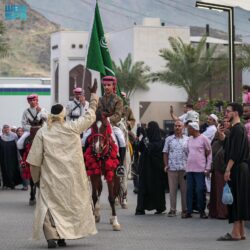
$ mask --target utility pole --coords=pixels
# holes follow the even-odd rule
[[[209,24],[206,24],[206,36],[208,40],[210,33],[210,29]],[[212,89],[210,85],[209,84],[208,93],[208,95],[210,102],[212,98]],[[209,50],[210,46],[209,42],[207,40],[206,44],[206,48],[207,52]],[[211,72],[209,72],[208,82],[209,81],[211,81],[212,80],[211,76]]]

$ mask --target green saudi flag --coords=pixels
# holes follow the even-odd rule
[[[105,39],[101,18],[99,10],[98,3],[96,2],[94,19],[93,24],[92,31],[89,44],[87,59],[86,66],[89,70],[90,69],[100,72],[101,76],[101,77],[109,75],[110,76],[115,76],[115,72],[113,70],[111,57],[108,48],[107,43]],[[120,88],[119,87],[117,83],[117,91],[116,91],[119,96],[121,96]]]
[[[92,30],[91,36],[89,44],[87,59],[86,67],[93,70],[97,71],[101,73],[101,76],[112,75],[110,76],[115,76],[115,74],[112,68],[112,62],[107,45],[105,38],[100,14],[97,2],[95,8],[95,13]]]

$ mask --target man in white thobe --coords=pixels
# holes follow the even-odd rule
[[[217,129],[218,117],[214,114],[210,114],[207,119],[207,122],[208,126],[204,132],[203,131],[203,135],[205,135],[210,141],[211,143],[217,131]]]
[[[35,214],[35,218],[33,230],[33,239],[39,239],[41,230],[43,229],[45,237],[48,242],[48,248],[53,248],[66,245],[65,239],[76,239],[97,233],[91,203],[91,198],[88,181],[84,164],[81,143],[79,135],[90,126],[96,119],[95,113],[98,99],[95,94],[96,92],[97,84],[96,81],[90,90],[92,94],[89,108],[85,115],[74,121],[65,121],[66,110],[62,105],[58,104],[52,106],[51,113],[48,118],[48,124],[40,129],[35,136],[27,161],[31,166],[31,174],[34,181],[40,188]]]
[[[89,107],[89,102],[85,99],[85,95],[83,89],[78,87],[73,90],[74,95],[74,99],[67,104],[67,120],[75,120],[84,115],[88,109]]]

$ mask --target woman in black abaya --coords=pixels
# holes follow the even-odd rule
[[[18,155],[16,143],[17,135],[14,133],[10,132],[10,128],[8,125],[4,125],[3,128],[3,133],[0,138],[0,161],[2,176],[3,184],[3,188],[9,188],[14,189],[16,185],[18,185],[22,183],[22,179],[20,174],[18,158]]]
[[[148,123],[148,127],[146,132],[146,136],[144,136],[139,145],[139,150],[141,154],[139,161],[139,182],[138,197],[137,202],[136,215],[140,215],[145,214],[145,210],[156,210],[155,214],[159,214],[166,210],[165,195],[165,186],[166,177],[164,172],[164,168],[163,157],[162,152],[164,144],[164,140],[162,140],[160,133],[160,129],[158,123],[153,121]]]

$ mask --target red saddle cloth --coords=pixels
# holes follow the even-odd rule
[[[104,132],[105,133],[99,134],[91,127],[91,134],[88,138],[88,144],[89,146],[84,154],[85,164],[86,169],[87,173],[88,176],[95,175],[104,175],[107,182],[111,182],[113,178],[115,170],[119,164],[119,161],[117,157],[118,152],[118,148],[111,136],[112,132],[110,125],[111,124],[108,124]],[[103,149],[100,153],[96,153],[94,149],[94,144],[93,146],[94,139],[98,136],[100,136],[104,142],[103,145],[104,145]]]
[[[25,147],[25,148],[22,158],[20,162],[22,169],[22,177],[26,180],[27,180],[31,179],[30,164],[26,161],[31,147],[31,143],[27,143]]]

